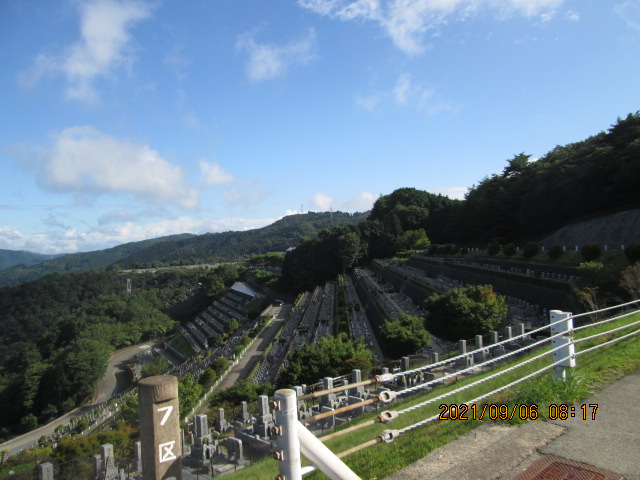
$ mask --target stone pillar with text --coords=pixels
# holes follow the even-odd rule
[[[142,469],[145,480],[181,480],[181,450],[178,391],[178,379],[174,376],[162,375],[149,377],[138,382],[139,395],[140,433],[142,452]]]

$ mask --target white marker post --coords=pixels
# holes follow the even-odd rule
[[[143,479],[148,480],[181,480],[181,449],[179,419],[178,384],[177,378],[173,376],[164,375],[150,377],[140,380],[138,385],[139,395],[140,435],[141,439]]]

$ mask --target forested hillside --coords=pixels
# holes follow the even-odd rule
[[[341,225],[354,225],[366,219],[367,213],[320,212],[322,213],[309,212],[305,214],[287,216],[263,228],[239,232],[210,233],[172,242],[164,242],[138,252],[120,261],[123,266],[128,267],[144,265],[160,262],[169,264],[184,263],[200,263],[236,259],[246,255],[270,252],[282,252],[297,245],[302,237],[314,236],[323,229]]]
[[[61,274],[76,273],[107,267],[125,258],[129,257],[136,252],[142,250],[158,243],[169,242],[190,237],[192,235],[184,235],[170,236],[124,244],[108,249],[92,252],[76,253],[62,256],[33,265],[23,264],[0,271],[0,286],[15,284],[36,279],[49,274],[57,273]]]
[[[606,132],[602,132],[581,142],[555,148],[537,161],[532,161],[530,155],[521,153],[510,159],[502,172],[486,177],[470,190],[462,202],[413,188],[401,188],[376,200],[368,220],[356,227],[340,227],[325,231],[315,238],[307,239],[293,252],[286,254],[283,266],[282,286],[294,290],[310,288],[373,258],[388,257],[403,249],[422,248],[431,242],[483,247],[491,240],[499,244],[511,243],[524,245],[527,241],[537,241],[565,224],[640,207],[640,116],[640,112],[619,120]],[[640,231],[636,241],[640,242]],[[592,240],[585,238],[584,244]]]
[[[462,243],[485,242],[495,237],[511,240],[537,240],[566,224],[640,206],[640,190],[637,186],[640,179],[640,111],[616,122],[608,131],[597,134],[583,141],[555,148],[535,162],[525,153],[514,156],[501,173],[486,177],[469,192],[456,219],[455,228],[448,233],[451,241]]]
[[[2,270],[17,265],[22,265],[29,266],[38,264],[56,257],[56,255],[47,255],[25,251],[17,251],[0,249],[0,270]]]
[[[181,295],[197,287],[203,296],[211,290],[210,285],[229,285],[238,278],[238,270],[232,266],[225,266],[215,271],[192,269],[173,269],[156,273],[138,274],[132,277],[132,292],[127,292],[127,277],[116,271],[94,271],[68,275],[52,274],[38,280],[14,286],[0,288],[0,303],[2,310],[0,321],[0,408],[3,413],[0,417],[0,439],[20,430],[29,429],[69,410],[90,395],[96,382],[103,374],[109,354],[113,350],[163,335],[173,330],[177,322],[167,314],[169,305]]]
[[[141,267],[166,264],[175,265],[210,263],[235,259],[247,255],[279,251],[298,245],[302,237],[314,237],[320,230],[341,225],[354,225],[366,220],[367,213],[325,212],[321,213],[310,212],[287,216],[266,227],[252,230],[235,232],[212,233],[201,235],[178,235],[131,243],[100,251],[72,254],[29,267],[19,266],[0,271],[0,286],[14,284],[39,278],[50,273],[65,273],[80,272],[98,268],[104,268],[114,264],[119,264],[125,267]]]

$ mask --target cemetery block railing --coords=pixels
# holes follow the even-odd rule
[[[593,322],[574,328],[573,320],[585,316],[638,305],[640,299],[624,304],[578,315],[556,310],[550,312],[550,324],[515,337],[511,337],[486,347],[463,353],[455,357],[424,367],[381,376],[375,379],[342,386],[307,395],[296,397],[296,391],[287,389],[276,391],[274,404],[276,425],[274,427],[277,449],[272,455],[279,461],[279,479],[298,480],[305,474],[318,468],[330,478],[350,480],[360,478],[340,459],[348,455],[381,442],[391,442],[401,435],[442,417],[442,412],[396,430],[385,430],[375,438],[338,454],[331,452],[322,442],[371,425],[377,422],[387,423],[404,414],[424,407],[499,377],[551,354],[552,362],[539,369],[463,403],[470,408],[478,403],[553,368],[553,378],[555,382],[567,380],[567,370],[576,367],[576,356],[607,346],[640,333],[640,320],[590,336],[574,340],[572,336],[574,332],[604,324],[639,313],[638,308],[598,322]],[[453,373],[413,386],[396,391],[395,395],[400,396],[443,383],[447,379],[482,368],[542,345],[551,342],[551,348],[502,370],[448,392],[402,410],[383,412],[377,419],[333,433],[318,439],[298,420],[298,400],[318,397],[356,386],[388,381],[455,362],[463,368]],[[632,331],[597,345],[576,352],[575,344],[634,327]],[[497,347],[502,347],[498,356],[473,365],[473,358],[487,359],[486,352]],[[504,345],[519,340],[523,342],[522,348],[509,352],[505,352]],[[531,335],[547,329],[551,332],[548,337],[533,342]],[[315,465],[302,468],[300,460],[301,453]],[[324,417],[340,413],[340,409],[320,414]],[[302,420],[307,423],[321,417],[317,415],[313,418]]]

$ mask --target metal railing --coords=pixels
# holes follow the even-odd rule
[[[350,480],[359,478],[340,458],[377,444],[391,442],[401,435],[441,418],[441,413],[426,418],[397,430],[383,430],[377,437],[343,452],[334,455],[322,442],[371,425],[377,422],[387,423],[402,415],[440,401],[502,376],[552,354],[551,363],[481,395],[463,402],[469,407],[552,369],[554,381],[565,381],[568,369],[576,367],[576,358],[580,355],[631,337],[640,333],[640,320],[575,340],[571,335],[575,332],[609,323],[639,313],[639,309],[631,310],[601,321],[587,324],[574,328],[573,321],[577,318],[639,305],[640,299],[631,302],[577,315],[557,310],[550,311],[550,324],[521,335],[420,368],[382,376],[369,380],[308,395],[297,397],[295,390],[285,389],[277,391],[275,395],[275,429],[277,450],[272,454],[279,462],[279,479],[300,480],[303,475],[318,468],[332,480]],[[551,342],[551,348],[506,368],[450,391],[399,411],[386,411],[373,420],[339,431],[318,439],[298,419],[298,401],[317,397],[359,385],[371,384],[443,366],[467,357],[486,352],[490,349],[525,338],[549,328],[550,336],[530,343],[515,351],[509,352],[436,379],[395,392],[398,397],[441,383],[450,378],[501,362],[508,358]],[[634,327],[632,331],[591,347],[575,352],[576,344]],[[312,466],[302,468],[300,462],[301,454],[311,461]],[[321,414],[325,416],[340,413],[335,410]],[[304,424],[321,418],[317,416],[310,419],[305,419]]]

